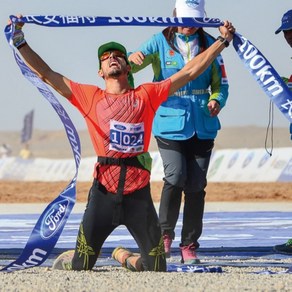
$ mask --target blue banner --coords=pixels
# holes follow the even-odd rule
[[[209,266],[210,267],[204,266],[195,265],[179,264],[181,265],[175,264],[167,264],[167,272],[175,272],[194,273],[221,273],[223,272],[222,267],[218,266],[213,267]]]
[[[22,73],[41,93],[44,96],[54,109],[63,123],[73,154],[75,160],[76,170],[75,176],[65,189],[60,193],[58,197],[49,204],[45,209],[38,220],[34,228],[23,251],[17,260],[4,267],[1,271],[10,272],[29,268],[41,265],[48,257],[56,244],[60,236],[68,218],[75,204],[76,198],[76,181],[81,158],[81,148],[79,136],[71,120],[63,107],[43,81],[34,73],[30,69],[22,60],[16,49],[11,45],[15,58],[16,61]],[[11,37],[14,31],[14,25],[6,27],[5,32],[8,42],[11,44]]]
[[[292,93],[279,75],[275,70],[270,63],[264,56],[251,42],[241,35],[236,32],[233,41],[233,45],[237,53],[244,64],[260,86],[263,90],[282,113],[286,117],[291,124],[292,122]]]
[[[217,18],[187,18],[165,17],[118,17],[114,16],[110,17],[100,16],[67,16],[63,15],[57,16],[48,16],[26,15],[19,19],[14,16],[10,17],[13,22],[31,23],[44,26],[55,27],[90,26],[174,26],[174,27],[178,26],[207,27],[218,27],[222,25],[222,21]]]

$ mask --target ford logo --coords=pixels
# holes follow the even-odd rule
[[[64,221],[67,208],[68,208],[69,202],[67,199],[63,199],[63,200],[55,202],[55,203],[46,213],[43,218],[40,231],[41,235],[44,239],[47,239],[53,236],[63,224]]]
[[[125,126],[121,125],[114,125],[115,128],[119,130],[124,130],[127,128]]]

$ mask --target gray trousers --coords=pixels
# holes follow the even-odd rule
[[[163,163],[165,177],[161,197],[159,211],[159,219],[163,234],[167,233],[174,239],[175,235],[174,230],[178,219],[182,198],[182,192],[184,192],[184,199],[183,222],[181,237],[181,244],[182,246],[194,243],[197,249],[199,246],[198,240],[202,233],[203,219],[205,200],[205,188],[207,184],[207,174],[210,158],[214,144],[214,140],[200,140],[195,136],[190,139],[181,141],[164,139],[160,137],[156,137],[158,146]]]

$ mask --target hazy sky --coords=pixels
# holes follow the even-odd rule
[[[113,40],[123,43],[130,51],[135,49],[153,34],[162,30],[162,27],[103,27],[81,28],[47,28],[34,25],[26,25],[24,31],[28,42],[55,71],[59,72],[73,80],[83,83],[97,84],[103,88],[103,80],[97,76],[98,65],[97,58],[97,48],[100,44]],[[282,77],[292,74],[292,50],[286,43],[282,33],[275,35],[275,30],[280,26],[282,15],[288,10],[292,8],[291,0],[206,0],[206,9],[208,17],[213,17],[231,20],[236,27],[238,32],[250,40],[266,57]],[[1,67],[0,74],[1,86],[0,131],[21,130],[24,115],[32,109],[36,110],[35,115],[34,127],[38,129],[62,129],[62,125],[50,104],[42,97],[36,88],[21,75],[3,32],[0,36]],[[150,0],[146,1],[132,0],[113,0],[109,2],[94,0],[52,0],[48,1],[32,0],[0,0],[0,17],[3,30],[7,22],[8,16],[12,14],[62,15],[105,16],[171,16],[175,0]],[[241,62],[234,49],[230,45],[223,53],[230,86],[230,92],[228,102],[221,114],[222,127],[253,125],[260,126],[266,126],[268,122],[269,99],[259,87]],[[57,95],[66,109],[77,129],[85,129],[85,123],[78,111],[73,108],[63,97]],[[135,85],[152,80],[152,72],[150,68],[135,75]],[[288,121],[275,107],[274,126],[288,127]],[[218,37],[218,28],[208,29],[213,36]]]

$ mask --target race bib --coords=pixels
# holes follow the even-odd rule
[[[127,123],[111,120],[110,123],[110,142],[109,149],[114,151],[126,153],[138,153],[144,151],[144,123],[137,123],[133,124],[131,123]]]

